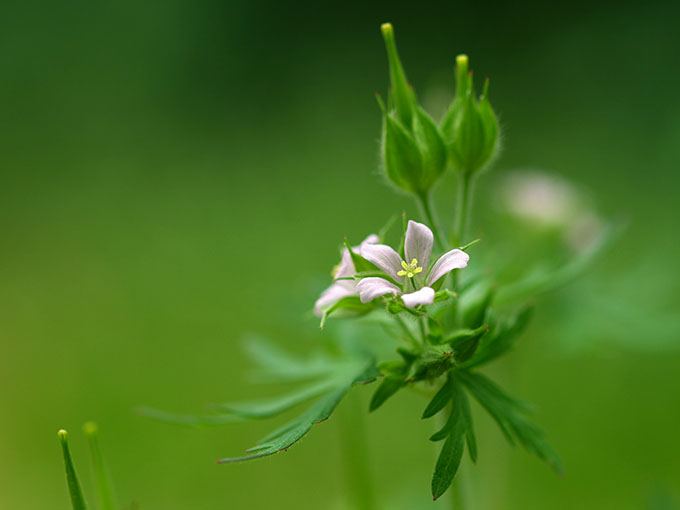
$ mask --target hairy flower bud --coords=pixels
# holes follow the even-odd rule
[[[447,146],[449,160],[453,168],[466,174],[471,175],[483,169],[491,161],[498,151],[499,143],[499,128],[497,119],[488,100],[488,80],[486,81],[482,95],[478,100],[475,96],[472,73],[468,71],[468,57],[460,54],[457,59],[456,81],[457,85],[455,97],[442,121],[441,129]]]
[[[419,105],[413,90],[408,83],[397,52],[393,29],[390,24],[384,24],[381,28],[387,51],[392,85],[390,100],[387,107],[378,99],[384,114],[382,144],[382,157],[384,169],[387,176],[395,185],[407,191],[420,195],[426,194],[445,170],[447,162],[447,154],[443,138],[437,126],[431,118]]]

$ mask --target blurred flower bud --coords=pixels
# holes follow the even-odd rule
[[[397,52],[392,24],[383,24],[381,28],[388,55],[392,88],[387,107],[378,99],[384,115],[382,145],[382,158],[386,176],[399,188],[422,196],[427,193],[444,171],[447,163],[447,154],[443,138],[437,126],[431,118],[418,104],[413,90],[408,83]]]
[[[476,173],[488,165],[498,151],[499,143],[499,128],[497,119],[488,100],[488,79],[481,96],[478,101],[475,96],[472,73],[468,71],[468,57],[460,54],[457,58],[456,81],[457,85],[455,97],[443,119],[441,128],[448,150],[449,160],[454,169],[469,175]]]

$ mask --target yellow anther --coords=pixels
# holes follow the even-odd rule
[[[414,258],[410,264],[408,264],[404,261],[401,261],[401,266],[404,268],[401,270],[396,274],[399,276],[407,276],[408,278],[412,278],[418,273],[422,272],[423,268],[418,265],[418,261]]]

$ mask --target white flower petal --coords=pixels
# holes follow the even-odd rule
[[[401,264],[402,260],[399,254],[394,249],[389,246],[381,244],[366,244],[361,247],[361,255],[367,260],[371,262],[384,272],[397,281],[401,281],[401,278],[397,275],[398,271],[402,270]]]
[[[428,305],[434,303],[435,291],[429,287],[425,287],[417,291],[407,294],[402,295],[402,299],[404,303],[404,305],[410,308],[413,308],[419,305]]]
[[[378,235],[374,234],[371,234],[363,240],[359,247],[354,247],[353,250],[358,253],[360,253],[360,249],[362,245],[369,244],[377,244],[380,240]]]
[[[360,280],[357,284],[356,288],[359,293],[361,302],[363,303],[367,303],[378,297],[388,294],[400,294],[401,292],[399,288],[395,285],[382,278],[376,277],[368,277]]]
[[[349,251],[345,248],[343,251],[341,260],[334,278],[336,279],[350,277],[357,273]],[[371,234],[358,246],[351,247],[354,253],[360,254],[363,246],[367,244],[374,244],[379,241],[379,237],[375,234]]]
[[[315,315],[321,317],[323,313],[344,297],[355,295],[357,294],[356,285],[351,281],[346,281],[345,284],[348,283],[352,284],[351,289],[349,286],[339,283],[333,284],[324,291],[315,303],[314,310]]]
[[[428,276],[426,281],[428,285],[432,285],[439,279],[455,269],[465,268],[469,260],[469,255],[459,249],[453,249],[440,257],[433,266]]]
[[[343,251],[341,261],[335,274],[335,279],[353,276],[356,272],[356,270],[349,250],[345,248]]]
[[[432,231],[426,225],[409,220],[405,236],[405,244],[404,248],[405,254],[405,260],[408,265],[413,259],[417,259],[418,265],[424,268],[428,268],[433,246],[434,238]]]

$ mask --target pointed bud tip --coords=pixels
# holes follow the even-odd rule
[[[66,430],[64,429],[60,429],[57,434],[59,438],[60,439],[64,440],[67,439],[68,434]]]
[[[467,67],[468,65],[469,59],[467,55],[465,54],[461,54],[456,57],[456,63],[458,67]]]
[[[389,23],[383,23],[380,28],[384,36],[389,36],[393,35],[393,26]]]

